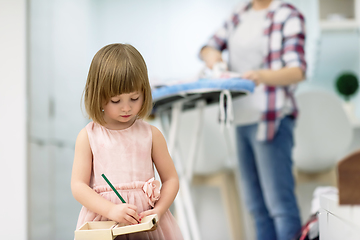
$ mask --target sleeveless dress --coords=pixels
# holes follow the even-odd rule
[[[93,156],[93,167],[91,176],[90,187],[104,198],[116,204],[121,204],[121,200],[116,195],[108,185],[101,175],[104,174],[114,186],[127,203],[135,205],[138,209],[138,213],[152,208],[160,197],[160,182],[154,179],[154,169],[151,156],[152,146],[152,135],[151,126],[142,120],[138,119],[128,128],[121,130],[110,130],[97,123],[91,122],[85,127],[87,131],[91,149]],[[161,218],[155,231],[137,233],[119,236],[115,239],[127,239],[162,240],[183,239],[179,228],[175,219],[169,210],[161,217]],[[78,219],[77,230],[86,222],[93,221],[107,221],[107,218],[82,207]]]

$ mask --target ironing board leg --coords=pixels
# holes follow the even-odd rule
[[[169,113],[167,111],[161,112],[160,117],[160,122],[165,135],[167,139],[168,146],[169,152],[173,159],[176,168],[176,162],[173,155],[174,150],[175,146],[175,138],[174,138],[176,131],[176,122],[171,123],[171,117],[173,120],[173,117],[178,118],[177,116],[178,114],[177,110],[173,109],[171,114],[169,117]],[[184,240],[191,240],[191,237],[188,224],[187,223],[184,204],[181,196],[179,191],[174,201],[175,213],[179,226],[183,235]],[[179,172],[178,170],[177,168],[177,172]],[[180,107],[179,105],[178,108]]]
[[[183,236],[184,240],[190,240],[191,238],[191,237],[188,224],[186,218],[185,209],[182,197],[181,198],[180,194],[179,192],[175,199],[174,204],[176,217]]]
[[[191,230],[192,240],[199,240],[201,239],[193,205],[191,198],[191,195],[189,183],[186,178],[182,164],[181,160],[177,155],[173,154],[176,153],[176,141],[178,125],[180,118],[183,104],[182,100],[172,105],[171,120],[168,119],[168,135],[167,133],[168,141],[168,147],[178,173],[180,184],[180,189],[178,194],[175,200],[175,208],[179,215],[179,218],[184,218],[185,215],[188,218],[184,219],[179,219],[179,224],[182,231],[184,235],[184,240],[191,239],[187,236],[189,232],[188,227]],[[166,115],[162,114],[161,125],[165,125],[165,119],[163,119]],[[162,127],[166,130],[166,126]]]
[[[188,221],[193,238],[191,239],[195,240],[199,240],[201,239],[199,231],[199,229],[196,218],[195,213],[194,207],[192,202],[190,189],[189,184],[183,176],[180,180],[180,190],[182,195],[184,199],[185,205],[187,211],[188,217]]]
[[[196,160],[199,146],[199,141],[200,141],[203,128],[203,122],[204,108],[206,104],[205,100],[200,100],[196,102],[197,117],[194,122],[195,128],[193,132],[194,133],[192,137],[190,135],[188,139],[192,139],[191,145],[190,146],[189,155],[187,159],[187,166],[185,170],[186,179],[190,184],[192,181],[194,165]]]

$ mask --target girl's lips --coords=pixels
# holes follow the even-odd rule
[[[131,116],[132,115],[123,115],[120,117],[127,118]]]

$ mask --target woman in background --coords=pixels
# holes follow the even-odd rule
[[[205,47],[201,49],[200,56],[210,69],[217,63],[223,61],[221,52],[226,49],[229,54],[228,66],[230,71],[240,73],[243,78],[254,81],[257,86],[253,94],[234,101],[234,109],[236,129],[238,158],[240,167],[242,196],[248,209],[254,218],[256,227],[257,239],[266,239],[291,240],[301,228],[301,223],[299,211],[294,191],[295,186],[292,167],[293,130],[297,112],[294,96],[295,85],[305,78],[306,64],[304,54],[305,31],[303,15],[292,5],[276,0],[254,0],[248,3],[242,3],[238,5],[225,23],[211,38]]]

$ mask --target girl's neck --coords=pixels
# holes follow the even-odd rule
[[[271,0],[253,0],[252,3],[252,8],[255,10],[262,10],[268,8],[270,4],[273,1]]]
[[[133,126],[137,119],[137,117],[135,117],[135,118],[127,122],[110,121],[109,120],[107,121],[108,123],[102,126],[110,130],[124,130],[130,128],[132,126]]]

